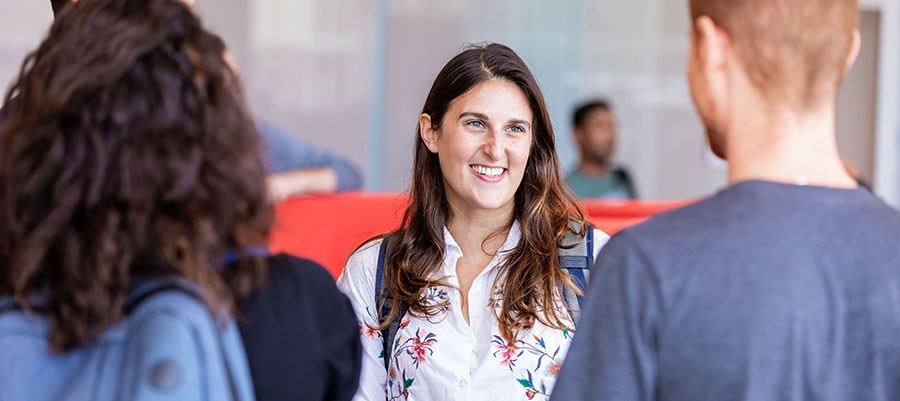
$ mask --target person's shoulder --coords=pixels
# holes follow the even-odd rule
[[[361,294],[374,294],[376,283],[375,277],[377,272],[377,267],[382,241],[381,237],[366,242],[351,254],[340,276],[337,281],[338,288],[354,300],[354,293],[357,297]]]
[[[627,234],[637,242],[650,242],[659,245],[670,243],[694,240],[703,241],[710,236],[716,236],[719,230],[727,225],[730,204],[729,196],[724,190],[712,196],[693,202],[681,207],[654,215],[643,223],[626,228],[622,232]]]
[[[349,269],[351,273],[360,273],[367,274],[374,273],[377,266],[377,262],[380,254],[383,238],[376,238],[365,243],[360,246],[349,257],[344,270],[346,273]]]
[[[613,167],[611,171],[611,174],[619,177],[625,179],[630,179],[630,174],[627,168],[626,167],[617,165],[618,166]]]
[[[601,247],[607,243],[611,237],[611,236],[600,228],[594,227],[592,235],[593,242],[595,247],[597,246]]]
[[[284,277],[288,276],[319,279],[330,277],[326,269],[315,261],[285,253],[279,253],[268,257],[270,275]]]
[[[260,291],[270,291],[285,295],[289,294],[300,297],[316,297],[336,290],[334,279],[324,267],[311,260],[283,253],[268,257],[268,276],[266,282]]]

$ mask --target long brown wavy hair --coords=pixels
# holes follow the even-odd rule
[[[91,341],[119,319],[133,276],[174,272],[199,283],[208,291],[210,304],[234,308],[235,299],[249,293],[261,283],[267,269],[263,259],[246,255],[245,248],[265,245],[272,217],[259,150],[259,138],[244,102],[238,80],[223,58],[223,41],[206,30],[184,3],[170,0],[84,0],[67,6],[52,26],[45,40],[24,62],[19,76],[6,97],[4,116],[0,130],[0,292],[14,295],[27,310],[34,308],[49,316],[51,345],[58,351],[70,350]],[[237,263],[217,268],[228,249],[242,254]]]
[[[524,92],[534,116],[532,145],[523,179],[516,193],[513,219],[521,226],[521,241],[508,254],[497,277],[502,277],[502,306],[497,316],[501,334],[508,342],[513,343],[521,330],[531,328],[535,320],[554,328],[567,328],[567,312],[559,310],[561,284],[578,290],[561,268],[558,257],[558,247],[573,220],[580,223],[580,234],[584,234],[586,222],[582,208],[563,181],[550,118],[538,83],[524,62],[512,49],[500,44],[473,45],[450,60],[438,74],[421,112],[430,116],[435,129],[439,129],[443,119],[452,102],[477,85],[490,79],[503,79],[516,85]],[[428,305],[422,298],[423,292],[433,285],[447,285],[433,277],[440,269],[445,254],[444,227],[451,217],[438,156],[427,149],[417,126],[412,185],[410,191],[411,204],[405,212],[400,228],[385,235],[393,244],[385,258],[385,288],[392,297],[389,316],[378,327],[383,328],[392,321],[404,306],[417,315],[431,316],[439,312],[440,305]]]

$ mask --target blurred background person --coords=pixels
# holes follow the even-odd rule
[[[262,138],[268,170],[267,182],[273,200],[278,201],[294,195],[313,194],[326,194],[361,189],[363,184],[361,175],[357,167],[351,162],[343,157],[325,150],[288,132],[272,123],[262,120],[257,120],[256,126]]]
[[[629,173],[622,167],[612,165],[612,157],[617,144],[616,119],[609,102],[605,100],[592,100],[577,107],[572,115],[573,136],[579,150],[580,158],[576,167],[566,178],[566,185],[580,198],[597,198],[636,199],[637,195]]]

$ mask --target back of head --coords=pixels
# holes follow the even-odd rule
[[[857,0],[690,0],[692,21],[703,15],[710,17],[717,25],[728,33],[737,55],[744,66],[752,82],[770,101],[803,109],[817,107],[822,102],[834,102],[838,87],[847,67],[847,57],[852,48],[858,16]]]
[[[41,46],[26,59],[21,73],[7,97],[5,115],[0,130],[0,257],[6,266],[0,278],[0,289],[25,301],[39,292],[50,295],[46,309],[52,321],[51,337],[58,350],[78,347],[120,318],[120,308],[133,275],[174,272],[201,283],[217,301],[229,304],[233,301],[225,283],[245,291],[260,281],[264,267],[259,259],[247,258],[220,275],[209,266],[230,250],[265,244],[270,218],[257,134],[243,100],[238,80],[223,58],[223,41],[206,30],[185,4],[172,0],[81,0],[59,15]]]

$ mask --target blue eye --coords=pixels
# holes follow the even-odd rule
[[[511,132],[520,133],[524,133],[525,131],[525,129],[520,126],[510,126],[510,127],[506,129]]]
[[[478,120],[474,120],[467,122],[466,125],[477,128],[485,128],[485,124],[482,121]]]

